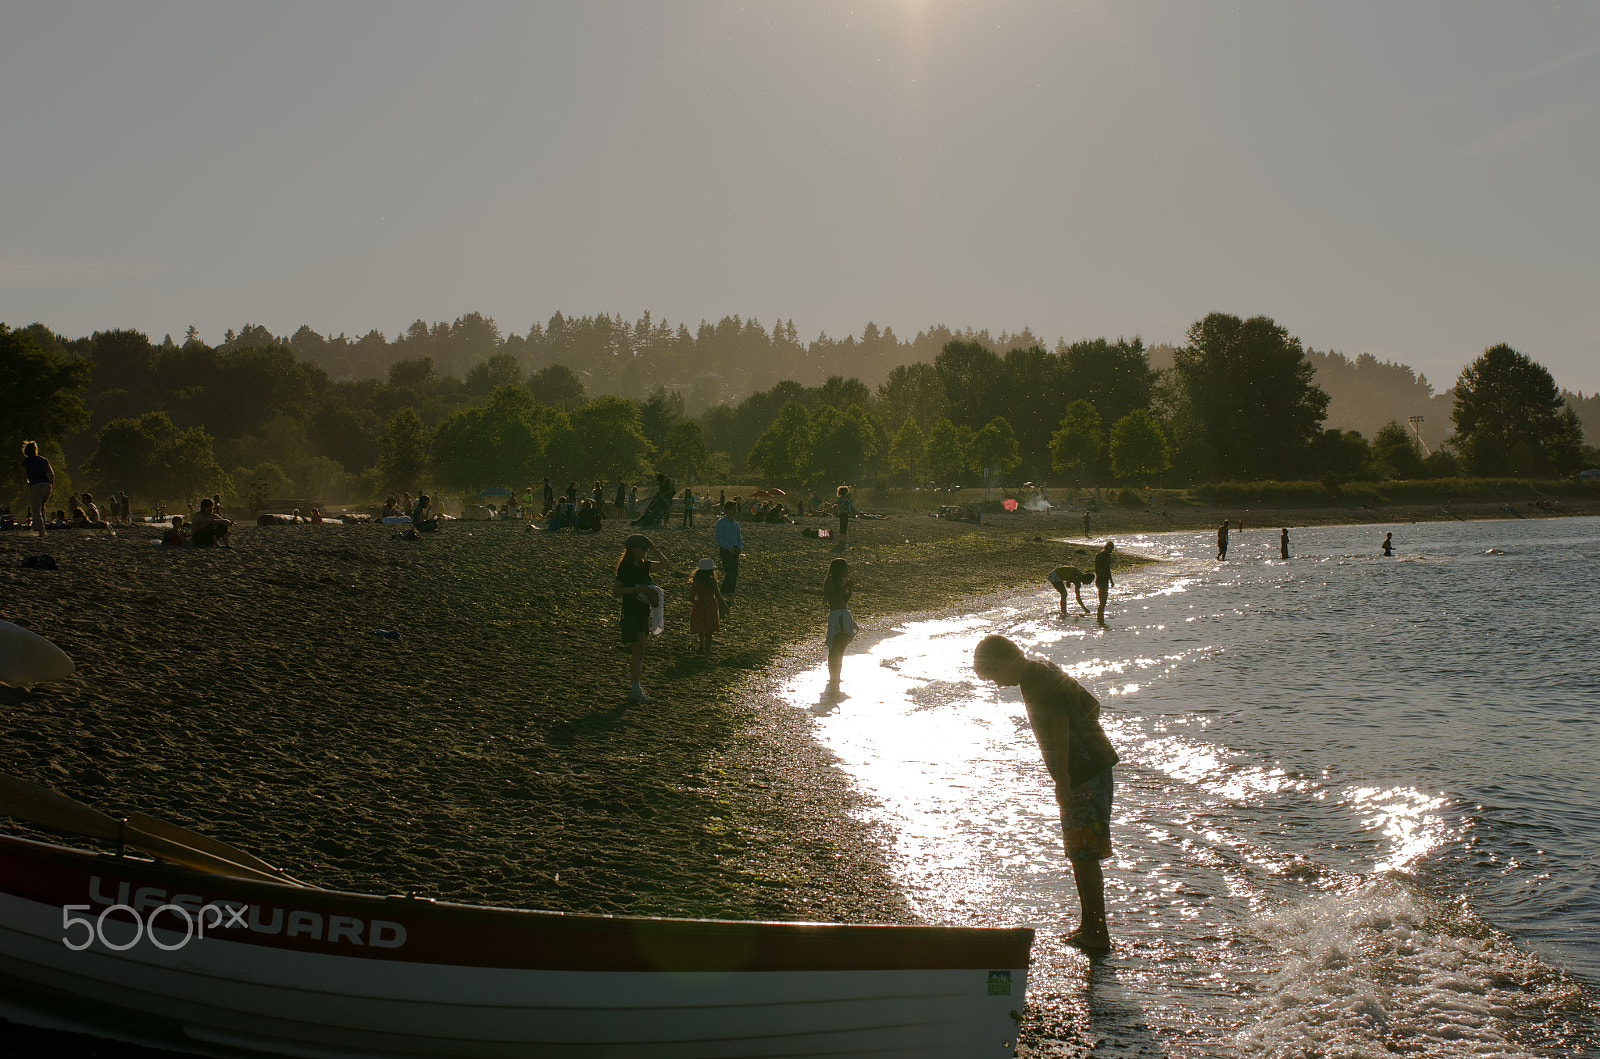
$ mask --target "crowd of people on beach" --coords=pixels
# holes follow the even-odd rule
[[[769,513],[783,508],[765,499],[749,507],[743,497],[727,498],[724,490],[719,502],[720,514],[712,531],[718,557],[700,559],[687,584],[690,599],[689,632],[699,639],[699,657],[709,658],[713,639],[731,613],[737,595],[744,544],[740,519],[768,523],[776,521]],[[630,653],[628,701],[647,704],[654,701],[642,685],[643,658],[649,637],[664,630],[664,592],[654,579],[668,564],[658,544],[644,533],[629,534],[615,569],[612,594],[621,601],[620,636],[622,646]],[[835,688],[843,651],[857,630],[846,605],[855,588],[844,557],[833,558],[822,590],[829,612],[826,636]],[[840,521],[838,550],[846,545],[845,530],[855,513],[848,486],[839,486],[832,512]],[[661,475],[655,500],[676,494],[673,482]],[[634,524],[657,524],[648,507]],[[694,524],[687,515],[679,525],[688,529]],[[686,507],[693,500],[685,495]]]

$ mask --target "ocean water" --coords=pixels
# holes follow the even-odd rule
[[[872,815],[890,835],[892,864],[915,908],[932,922],[1033,925],[1038,931],[1022,1036],[1025,1055],[1194,1056],[1534,1056],[1600,1053],[1600,518],[1290,529],[1292,559],[1278,559],[1278,526],[1234,534],[1227,562],[1216,562],[1213,533],[1146,534],[1117,544],[1164,561],[1118,578],[1103,628],[1074,605],[1064,621],[1043,575],[1003,607],[862,634],[846,656],[842,691],[829,693],[824,668],[798,673],[784,689],[793,704],[816,713],[818,733],[877,806]],[[1061,941],[1078,914],[1051,789],[1016,691],[979,683],[969,669],[973,645],[996,631],[1070,672],[1102,701],[1102,721],[1120,753],[1113,829],[1116,855],[1105,864],[1114,952],[1092,961]],[[1396,555],[1382,559],[1378,545],[1393,530]]]

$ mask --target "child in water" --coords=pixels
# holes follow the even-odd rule
[[[689,623],[691,633],[699,635],[701,643],[699,653],[702,658],[709,657],[713,634],[720,630],[720,618],[723,602],[716,577],[714,560],[708,558],[702,558],[691,580],[691,609]]]

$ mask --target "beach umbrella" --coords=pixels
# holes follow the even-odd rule
[[[489,487],[477,494],[478,498],[497,497],[503,497],[513,495],[511,490],[501,487]]]

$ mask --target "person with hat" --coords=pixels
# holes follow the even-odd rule
[[[660,589],[651,582],[651,574],[667,561],[648,536],[633,533],[625,539],[625,550],[617,565],[612,594],[621,600],[621,642],[630,649],[630,672],[631,686],[628,701],[647,704],[653,701],[641,686],[642,667],[645,644],[650,633],[650,616],[652,607],[660,598]]]
[[[691,633],[700,636],[701,644],[699,653],[702,658],[708,658],[713,634],[719,630],[723,603],[716,577],[714,560],[702,557],[691,580],[691,609],[689,622]]]

